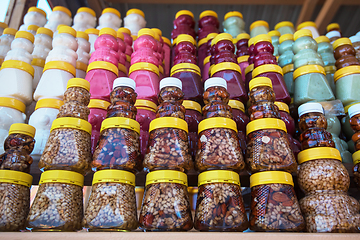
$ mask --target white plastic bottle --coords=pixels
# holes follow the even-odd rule
[[[90,57],[89,53],[90,49],[89,37],[87,33],[78,31],[76,37],[78,44],[77,54],[78,56],[76,64],[76,77],[79,78],[85,78],[87,68]]]
[[[32,114],[29,119],[29,125],[30,125],[36,128],[35,138],[35,144],[34,149],[31,154],[34,160],[39,160],[43,152],[45,145],[50,134],[51,127],[52,123],[56,118],[59,112],[59,108],[63,105],[63,101],[56,99],[40,99],[36,105],[35,110]]]
[[[26,31],[29,32],[35,36],[38,29],[40,27],[36,25],[30,25],[28,26]]]
[[[68,80],[76,76],[76,64],[77,56],[76,51],[78,47],[78,44],[76,40],[76,31],[72,28],[68,26],[62,26],[58,31],[58,35],[54,38],[52,44],[53,48],[47,56],[43,74],[34,93],[34,98],[36,102],[43,98],[53,98],[61,100],[63,99],[63,95],[65,91]]]
[[[2,35],[5,28],[8,28],[8,25],[4,22],[0,22],[0,37]]]
[[[137,36],[139,30],[146,27],[146,24],[145,15],[142,10],[136,9],[131,9],[127,11],[126,16],[124,19],[124,27],[129,29],[131,31],[131,35],[133,35]]]
[[[18,31],[16,34],[14,39],[11,44],[11,50],[7,54],[2,65],[0,73],[0,97],[9,97],[18,99],[26,105],[30,104],[32,101],[32,82],[34,74],[34,70],[31,64],[33,58],[31,54],[33,50],[34,37],[31,33],[24,31]]]
[[[11,44],[15,37],[17,30],[12,28],[6,28],[3,32],[3,34],[0,38],[0,66],[1,66],[5,58],[7,53],[11,50]]]
[[[29,25],[35,25],[39,27],[43,27],[46,23],[47,21],[46,16],[46,12],[39,8],[35,7],[30,7],[25,15],[23,20],[24,24],[20,26],[19,31],[26,31]]]
[[[3,144],[8,134],[10,127],[13,123],[25,123],[25,121],[26,115],[24,114],[25,110],[25,104],[18,100],[13,98],[0,97],[0,154],[4,154],[4,148]]]
[[[96,29],[100,30],[105,27],[111,28],[115,30],[116,32],[120,27],[122,22],[121,17],[121,15],[119,11],[113,8],[105,8],[102,12],[102,14],[99,19],[99,25]]]
[[[90,54],[95,51],[94,44],[96,40],[97,39],[99,34],[99,30],[94,28],[89,28],[91,29],[88,29],[84,32],[88,34],[89,38],[90,46],[91,44]]]
[[[58,25],[63,24],[69,26],[71,25],[72,21],[72,16],[71,12],[68,8],[60,6],[55,6],[57,7],[54,7],[52,12],[49,16],[48,22],[46,23],[44,27],[49,29],[53,31],[54,33],[57,29]]]
[[[95,28],[96,24],[96,16],[95,12],[91,9],[86,7],[82,7],[78,9],[73,21],[74,25],[72,27],[77,31],[84,31],[90,28]]]

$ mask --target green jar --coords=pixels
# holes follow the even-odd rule
[[[335,64],[336,60],[335,60],[333,51],[334,51],[329,39],[325,36],[321,36],[315,39],[318,45],[318,47],[317,52],[320,54],[325,66],[335,66]]]
[[[294,54],[292,50],[293,44],[294,44],[293,35],[291,34],[284,34],[286,35],[282,35],[279,39],[279,57],[278,62],[281,67],[284,67],[288,65],[293,63],[292,61]]]
[[[287,34],[294,34],[295,31],[293,23],[289,21],[282,21],[275,25],[274,29],[280,32],[281,36]]]
[[[274,46],[274,51],[273,55],[275,56],[279,56],[279,52],[278,50],[279,46],[279,42],[280,32],[276,30],[272,30],[274,31],[271,31],[267,34],[271,37],[273,48]]]
[[[253,22],[250,26],[250,34],[251,38],[253,38],[261,34],[268,34],[269,30],[269,25],[266,21],[260,20]]]
[[[293,64],[288,64],[290,65],[287,65],[282,68],[284,76],[284,80],[288,91],[291,97],[295,96],[294,95],[294,82],[293,78],[294,66]]]
[[[337,99],[341,100],[344,106],[346,106],[352,103],[360,101],[360,66],[356,65],[352,65],[354,66],[349,66],[341,68],[340,70],[336,71],[334,75],[334,79],[336,87],[336,95]]]

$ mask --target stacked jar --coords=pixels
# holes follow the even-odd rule
[[[239,64],[241,71],[242,79],[245,84],[245,70],[249,65],[248,60],[249,56],[248,47],[248,42],[250,38],[250,35],[246,33],[242,33],[237,36],[235,40],[236,42],[236,51],[237,63]],[[246,91],[249,89],[245,88]]]
[[[277,23],[274,28],[276,30],[280,32],[281,36],[287,34],[294,34],[294,32],[295,32],[293,23],[289,21],[284,21]]]
[[[253,22],[250,26],[250,34],[251,38],[253,38],[259,35],[263,34],[267,34],[269,31],[269,25],[266,21],[260,20]]]
[[[293,76],[294,68],[293,61],[292,59],[294,55],[292,49],[292,48],[294,41],[293,34],[283,34],[279,39],[279,53],[280,55],[278,59],[279,66],[283,68],[282,69],[284,76],[284,80],[287,87],[287,89],[291,97],[293,97],[294,93]]]
[[[90,53],[90,48],[89,37],[87,33],[83,32],[77,31],[76,35],[76,39],[78,43],[78,48],[76,52],[78,56],[76,64],[76,77],[79,78],[85,78],[86,74],[87,67],[89,62],[90,56],[89,51]]]
[[[198,126],[199,124],[202,120],[202,109],[200,104],[194,101],[188,100],[184,100],[183,103],[182,103],[186,110],[185,115],[185,121],[187,121],[189,133],[188,131],[189,146],[192,157],[194,162],[195,162],[195,158],[197,150],[198,140]]]
[[[126,58],[125,66],[128,72],[130,67],[131,61],[131,55],[133,52],[132,43],[133,45],[133,39],[132,39],[130,30],[126,28],[122,27],[123,28],[119,28],[117,32],[121,32],[123,34],[124,40],[123,40],[125,44],[126,48],[125,52]]]
[[[354,176],[354,180],[358,187],[360,187],[360,167],[359,169],[360,163],[360,146],[359,135],[360,127],[359,121],[360,113],[360,104],[359,103],[355,104],[354,104],[348,108],[348,115],[351,128],[353,131],[352,140],[354,144],[355,151],[352,156],[354,165],[353,170]]]
[[[205,56],[206,56],[203,62],[203,69],[201,70],[202,76],[202,80],[205,81],[210,77],[211,63],[210,64],[211,53],[211,49],[212,39],[213,39],[219,34],[217,33],[209,33],[208,36],[200,41],[199,40],[198,46],[202,41],[206,42],[204,44],[206,47],[202,49],[199,48],[198,51],[198,56],[202,50],[206,52]],[[200,62],[199,63],[200,65]]]
[[[319,31],[318,31],[316,23],[311,21],[305,21],[307,22],[300,23],[297,27],[297,31],[304,29],[310,30],[313,38],[315,39],[316,38],[320,36]]]
[[[11,49],[11,44],[15,37],[17,30],[12,28],[5,28],[2,35],[0,37],[0,66],[1,66],[6,56],[7,52],[9,52]]]
[[[198,146],[195,162],[195,167],[200,173],[198,180],[199,191],[195,215],[195,229],[202,231],[242,231],[248,228],[248,222],[245,211],[240,189],[239,172],[244,169],[245,165],[238,137],[238,131],[236,123],[233,119],[232,109],[228,104],[230,95],[227,91],[227,84],[226,80],[218,77],[209,78],[205,83],[204,101],[203,114],[204,119],[199,123],[198,130],[199,137]]]
[[[205,38],[211,33],[219,33],[219,24],[218,17],[217,13],[211,10],[205,10],[200,14],[198,24],[199,29],[198,30],[198,41],[199,41],[204,38]]]
[[[156,28],[152,28],[151,30],[153,31],[155,39],[157,42],[157,51],[155,52],[155,56],[157,57],[159,64],[158,66],[159,70],[159,78],[160,80],[164,78],[165,77],[164,68],[164,59],[163,44],[163,39],[161,38],[162,34],[162,32],[160,29]]]
[[[273,55],[277,57],[279,56],[279,39],[281,35],[279,31],[275,30],[268,32],[268,34],[271,38],[272,44],[274,48],[274,52]]]
[[[223,24],[222,22],[223,28],[225,33],[229,33],[233,38],[236,38],[239,34],[244,33],[245,33],[245,23],[243,19],[243,16],[240,12],[236,11],[232,11],[225,14]]]
[[[248,41],[248,54],[249,52],[248,63],[249,65],[246,67],[245,72],[245,87],[248,94],[249,91],[249,83],[252,78],[252,72],[254,68],[254,58],[255,56],[253,52],[254,48],[254,38],[250,38]]]
[[[119,62],[118,65],[119,76],[127,76],[128,70],[129,70],[130,62],[128,61],[132,60],[128,58],[128,55],[126,55],[126,49],[127,51],[125,40],[125,36],[122,32],[118,31],[116,32],[117,42],[119,46],[118,49]]]
[[[336,40],[342,37],[341,28],[340,30],[340,25],[337,23],[332,23],[328,25],[326,29],[327,31],[326,35],[330,40],[331,44]]]

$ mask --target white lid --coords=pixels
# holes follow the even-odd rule
[[[350,118],[359,113],[360,113],[360,103],[358,104],[356,104],[350,107],[349,106],[348,113]]]
[[[204,89],[205,91],[210,87],[218,86],[223,87],[226,89],[227,89],[227,83],[225,79],[218,77],[213,77],[208,79],[207,79],[204,84]]]
[[[331,31],[327,33],[326,36],[327,37],[330,39],[330,38],[335,37],[341,37],[340,33],[337,31]]]
[[[356,36],[360,36],[360,31],[356,33]]]
[[[173,77],[166,77],[168,78],[163,78],[160,82],[160,90],[165,87],[171,86],[173,87],[177,87],[181,89],[182,91],[182,83],[180,79]]]
[[[349,38],[352,43],[359,42],[360,42],[360,35],[355,35],[353,36],[352,36]]]
[[[324,111],[322,105],[320,103],[312,102],[308,102],[310,103],[305,103],[299,106],[298,109],[298,113],[299,117],[307,113],[314,112],[316,112],[324,114]]]
[[[136,84],[134,80],[130,78],[126,77],[119,77],[121,78],[116,78],[113,83],[113,89],[117,88],[115,87],[121,87],[119,86],[125,87],[129,87],[133,89],[134,91],[136,87]]]

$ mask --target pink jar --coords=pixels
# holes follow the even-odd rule
[[[122,33],[124,37],[124,41],[126,46],[125,55],[126,53],[126,59],[125,66],[127,70],[127,72],[129,71],[131,59],[131,54],[133,53],[132,42],[133,44],[133,39],[132,39],[130,30],[126,28],[119,28],[118,32],[120,32]]]
[[[171,48],[171,43],[169,39],[165,37],[162,37],[162,38],[164,42],[163,48],[164,52],[164,73],[165,77],[171,76],[170,75],[170,66]]]
[[[192,12],[187,10],[181,10],[176,13],[175,19],[173,22],[173,29],[171,33],[171,39],[176,39],[178,35],[182,34],[186,34],[192,36],[195,40],[196,36],[196,33],[194,29],[195,25],[194,16]]]
[[[198,41],[199,41],[204,38],[206,38],[209,33],[219,33],[219,24],[218,17],[215,11],[207,10],[205,11],[204,11],[200,14],[198,24],[199,28],[198,35]]]
[[[239,57],[238,56],[237,61],[239,66],[242,74],[242,79],[245,84],[246,81],[246,77],[245,79],[246,74],[245,73],[246,69],[249,65],[248,59],[249,57],[249,55],[244,55]],[[247,91],[246,87],[245,90]]]

